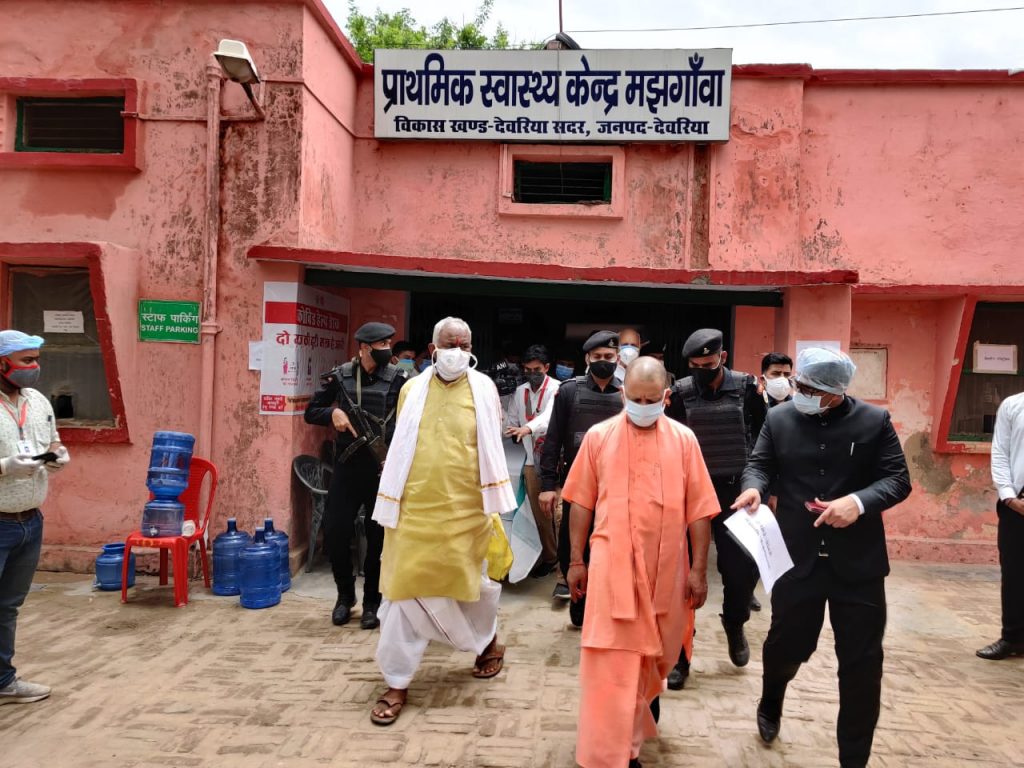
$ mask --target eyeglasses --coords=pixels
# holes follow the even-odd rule
[[[815,388],[799,382],[795,382],[794,385],[796,390],[801,394],[809,397],[822,396],[826,396],[830,393]]]

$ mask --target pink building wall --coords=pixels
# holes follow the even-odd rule
[[[46,0],[7,7],[0,33],[0,77],[134,78],[139,85],[139,172],[0,168],[0,198],[8,215],[0,225],[0,243],[99,242],[130,443],[71,445],[75,460],[50,494],[44,565],[85,568],[101,542],[121,538],[139,520],[150,437],[155,429],[199,430],[200,348],[136,342],[136,300],[142,298],[201,300],[205,252],[206,58],[223,36],[246,40],[262,72],[266,122],[234,120],[253,113],[236,85],[224,84],[220,172],[219,303],[212,458],[222,469],[214,529],[230,514],[248,526],[270,513],[301,543],[305,540],[305,501],[291,477],[290,460],[297,453],[315,453],[328,431],[310,429],[299,419],[256,415],[259,375],[247,369],[247,342],[260,338],[263,282],[305,279],[305,266],[343,266],[346,259],[382,265],[414,257],[419,269],[473,263],[472,270],[537,275],[541,270],[602,270],[628,282],[631,269],[692,270],[695,277],[776,286],[785,299],[783,308],[736,307],[734,365],[757,373],[761,355],[775,348],[792,353],[798,339],[835,338],[845,346],[885,344],[890,349],[887,400],[911,461],[916,493],[888,517],[897,556],[984,561],[995,557],[988,456],[950,453],[942,445],[941,426],[969,306],[996,285],[1002,298],[1024,297],[1016,250],[1024,225],[1015,208],[1021,184],[1024,107],[1007,78],[887,73],[816,73],[805,67],[736,69],[731,140],[702,152],[688,145],[605,147],[621,178],[621,205],[614,217],[502,214],[501,181],[511,151],[492,143],[378,142],[372,138],[372,81],[316,1],[135,3],[124,0]],[[337,289],[351,301],[350,327],[381,318],[406,333],[407,295],[398,276],[393,291]],[[860,284],[812,285],[838,275],[834,270],[855,270]],[[252,249],[278,245],[276,264]],[[704,204],[709,227],[704,252],[699,232]],[[703,157],[707,156],[707,200],[701,198]],[[542,147],[529,151],[579,153]]]

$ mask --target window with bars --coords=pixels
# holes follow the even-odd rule
[[[514,182],[513,201],[518,203],[535,204],[611,204],[612,161],[588,162],[540,162],[516,160],[513,167]]]
[[[124,122],[125,98],[106,96],[75,98],[38,97],[21,97],[17,99],[17,125],[14,148],[16,152],[117,153],[124,153]]]

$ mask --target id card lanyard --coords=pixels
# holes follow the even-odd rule
[[[20,413],[16,413],[7,403],[6,400],[0,400],[5,410],[16,424],[18,431],[18,452],[21,454],[31,455],[34,450],[33,446],[25,438],[24,426],[27,420],[28,404],[28,399],[24,398],[20,409]]]

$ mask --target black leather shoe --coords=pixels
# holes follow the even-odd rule
[[[332,623],[336,626],[341,626],[347,624],[351,618],[351,606],[345,598],[338,598],[336,603],[332,612]]]
[[[750,610],[754,612],[759,612],[762,610],[762,606],[756,596],[752,595],[750,603]]]
[[[572,625],[578,628],[583,626],[585,610],[585,597],[581,597],[580,599],[570,602],[569,610],[570,618]]]
[[[628,768],[642,768],[642,765],[639,759],[634,758],[629,761]]]
[[[749,646],[745,636],[743,624],[733,624],[726,622],[723,616],[722,621],[727,638],[729,657],[733,664],[738,667],[743,667],[747,665],[750,657]]]
[[[684,663],[677,663],[670,672],[667,679],[667,687],[671,690],[681,690],[685,687],[686,681],[689,675],[690,668],[688,662]]]
[[[988,660],[1001,660],[1015,656],[1024,656],[1024,643],[1013,643],[1000,639],[981,649],[976,651],[976,655],[981,658]]]
[[[371,630],[377,628],[380,624],[377,614],[378,607],[363,606],[363,607],[360,619],[360,627],[365,630]]]
[[[757,709],[757,725],[760,737],[767,744],[772,743],[777,737],[780,729],[781,715],[781,706],[778,707],[778,714],[769,711],[763,700],[759,702]]]

